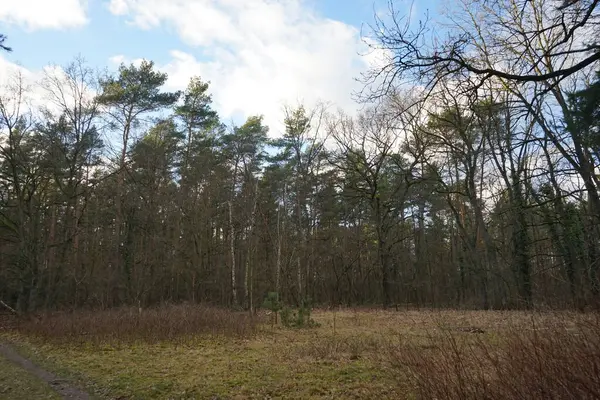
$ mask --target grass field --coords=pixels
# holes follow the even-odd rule
[[[343,398],[413,399],[420,398],[476,399],[551,398],[593,398],[600,395],[600,326],[596,314],[453,311],[396,311],[362,310],[314,311],[313,317],[319,326],[310,328],[271,327],[268,316],[250,319],[244,314],[208,309],[199,312],[190,306],[180,306],[169,310],[145,311],[140,315],[128,311],[100,314],[56,315],[20,324],[17,329],[3,334],[3,339],[16,345],[22,353],[43,367],[77,380],[98,398],[145,399],[211,399],[288,398],[292,399]]]
[[[7,400],[40,399],[57,400],[61,398],[46,383],[39,380],[35,377],[27,373],[4,358],[0,356],[0,399]]]

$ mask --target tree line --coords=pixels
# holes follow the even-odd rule
[[[120,66],[116,72],[98,75],[80,59],[61,69],[50,69],[37,85],[45,94],[45,107],[29,107],[27,85],[19,74],[0,92],[0,300],[21,311],[84,306],[98,307],[190,301],[254,309],[273,291],[286,303],[299,304],[309,298],[317,304],[382,305],[406,304],[437,307],[528,308],[537,305],[580,308],[597,303],[600,287],[598,256],[600,240],[600,142],[598,138],[600,89],[595,60],[581,64],[597,46],[581,40],[596,29],[596,1],[565,2],[550,0],[465,0],[448,14],[447,41],[434,40],[424,22],[414,30],[393,13],[392,24],[378,20],[371,45],[385,52],[387,62],[364,74],[369,90],[362,93],[365,107],[354,116],[321,105],[285,107],[284,132],[270,132],[261,115],[250,116],[242,125],[225,124],[213,107],[209,83],[195,76],[182,93],[165,91],[167,76],[150,61]]]

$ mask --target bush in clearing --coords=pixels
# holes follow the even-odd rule
[[[311,318],[312,303],[310,299],[303,299],[298,310],[294,310],[288,307],[282,307],[280,312],[282,325],[289,328],[303,328],[307,327],[310,328],[317,327],[320,325]]]

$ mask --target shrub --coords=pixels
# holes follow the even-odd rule
[[[284,306],[281,310],[280,312],[281,316],[281,321],[284,327],[289,327],[293,326],[295,318],[295,314],[292,310],[292,309],[286,306]]]
[[[577,322],[574,326],[561,326],[541,327],[534,324],[527,329],[516,327],[507,332],[493,336],[467,334],[444,330],[440,336],[429,335],[424,343],[399,342],[390,346],[389,353],[392,366],[397,369],[399,378],[412,383],[420,399],[496,399],[501,400],[524,399],[600,399],[600,324],[597,319]]]
[[[279,296],[278,292],[269,292],[263,303],[263,308],[268,308],[271,312],[271,321],[272,329],[276,323],[277,325],[277,313],[282,309],[281,304],[279,300]]]
[[[316,327],[320,325],[312,319],[311,316],[312,305],[309,299],[304,299],[301,303],[300,307],[296,310],[293,310],[288,307],[283,307],[281,311],[281,318],[282,324],[286,327],[294,327],[298,328],[309,327]]]
[[[242,337],[248,336],[256,332],[257,320],[245,312],[236,312],[220,308],[194,305],[165,305],[140,311],[137,307],[127,307],[107,310],[91,311],[56,312],[39,314],[33,317],[24,317],[18,322],[16,330],[22,333],[41,337],[48,340],[115,341],[131,341],[142,340],[148,342],[155,342],[193,336],[199,334],[213,334]]]

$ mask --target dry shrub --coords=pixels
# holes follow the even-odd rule
[[[242,337],[249,336],[255,332],[259,321],[246,313],[212,307],[193,305],[164,305],[140,311],[138,308],[132,307],[95,311],[78,310],[70,312],[57,312],[40,314],[20,320],[16,328],[18,332],[51,340],[73,340],[102,342],[113,341],[136,341],[155,342],[189,337],[199,334],[213,334]]]
[[[555,326],[538,326],[533,320],[527,329],[520,325],[498,335],[478,335],[446,330],[437,335],[431,335],[421,344],[405,341],[391,345],[389,351],[391,363],[400,372],[399,378],[412,383],[419,398],[434,399],[600,399],[600,320],[595,316],[568,324],[559,323]]]

